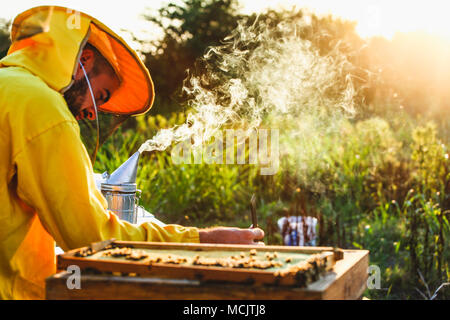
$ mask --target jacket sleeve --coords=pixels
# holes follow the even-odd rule
[[[26,203],[35,209],[44,227],[52,235],[59,246],[65,250],[86,246],[92,242],[114,238],[119,240],[138,241],[191,242],[199,242],[198,228],[173,225],[163,227],[150,223],[144,223],[137,226],[121,220],[114,214],[107,210],[107,202],[95,185],[92,166],[86,150],[79,137],[79,128],[77,122],[65,120],[56,124],[28,140],[23,148],[13,159],[17,172],[17,188],[18,196]]]

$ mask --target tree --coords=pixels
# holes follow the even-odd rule
[[[153,43],[155,50],[144,53],[146,65],[150,71],[155,84],[156,95],[155,108],[151,112],[166,114],[172,111],[180,111],[180,92],[184,80],[187,76],[187,70],[193,70],[196,60],[204,54],[207,47],[217,45],[235,28],[240,17],[238,13],[238,0],[185,0],[183,4],[175,4],[171,3],[159,10],[159,16],[153,17],[146,15],[148,19],[164,30],[164,39]]]
[[[10,35],[9,30],[10,22],[4,20],[0,20],[0,59],[4,57],[6,55],[10,45]]]

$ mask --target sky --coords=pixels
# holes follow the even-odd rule
[[[241,0],[243,13],[257,12],[269,7],[290,7],[294,5],[298,8],[305,7],[320,15],[330,13],[336,16],[357,22],[357,31],[362,37],[383,36],[389,39],[397,32],[423,31],[450,38],[450,21],[447,8],[450,4],[444,0],[310,0]],[[141,15],[148,7],[156,13],[157,8],[171,1],[165,0],[129,0],[125,1],[87,0],[14,0],[9,2],[7,6],[2,6],[0,13],[0,18],[11,19],[19,13],[31,7],[52,4],[68,7],[85,12],[95,17],[126,38],[123,29],[131,30],[139,37],[157,37]]]

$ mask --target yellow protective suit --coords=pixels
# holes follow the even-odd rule
[[[119,220],[117,216],[107,210],[106,200],[96,188],[93,176],[93,169],[86,150],[80,139],[80,132],[78,124],[68,108],[62,94],[70,85],[83,44],[95,28],[114,37],[115,45],[124,41],[100,23],[87,15],[80,15],[78,28],[70,28],[67,20],[71,13],[65,8],[43,7],[30,10],[16,18],[12,32],[13,43],[7,56],[0,60],[0,299],[44,299],[45,278],[55,272],[55,242],[65,250],[85,246],[93,242],[113,238],[124,240],[185,242],[199,242],[198,229],[169,224],[164,228],[148,223],[138,226]],[[153,98],[152,89],[146,82],[139,89],[151,88],[141,97],[130,97],[129,101],[135,102],[129,112],[145,112]],[[121,88],[122,96],[116,96],[114,102],[103,108],[118,109],[127,89]],[[105,52],[107,45],[102,51],[116,58],[116,71],[123,67],[123,56],[118,57],[117,51]],[[135,59],[134,66],[140,67],[141,62]],[[131,55],[132,51],[123,44],[126,52]],[[129,61],[130,71],[133,63]]]

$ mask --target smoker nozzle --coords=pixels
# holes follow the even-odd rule
[[[137,170],[140,153],[141,152],[137,151],[126,161],[110,175],[106,183],[109,184],[131,184],[136,183]]]

